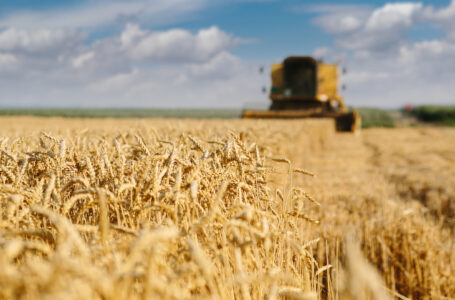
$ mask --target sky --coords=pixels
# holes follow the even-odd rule
[[[367,1],[227,0],[137,0],[124,1],[112,0],[0,0],[0,107],[109,108],[240,108],[259,104],[268,105],[269,101],[262,88],[270,88],[269,66],[291,55],[310,55],[338,65],[348,71],[340,79],[346,87],[342,92],[348,105],[393,108],[409,104],[455,104],[455,0],[413,1],[404,2],[371,0]],[[260,67],[266,68],[264,73],[259,72]]]

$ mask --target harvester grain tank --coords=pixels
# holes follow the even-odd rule
[[[307,56],[292,56],[287,58],[281,63],[271,65],[271,78],[272,84],[269,96],[272,102],[268,110],[243,110],[242,118],[334,118],[336,122],[336,127],[338,131],[349,131],[353,132],[361,128],[361,120],[360,116],[356,110],[349,111],[342,97],[338,92],[339,79],[338,66],[335,64],[326,64]]]

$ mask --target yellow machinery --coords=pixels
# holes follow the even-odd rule
[[[271,74],[272,84],[269,97],[273,101],[268,111],[260,110],[244,110],[242,116],[244,118],[334,118],[336,121],[336,127],[338,131],[349,131],[353,132],[360,129],[361,123],[360,116],[356,110],[349,112],[345,105],[342,97],[337,93],[338,85],[338,66],[334,64],[326,64],[317,61],[311,57],[303,56],[293,56],[286,58],[281,64],[273,64],[271,67]]]

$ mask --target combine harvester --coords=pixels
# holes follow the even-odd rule
[[[291,118],[295,119],[300,118],[335,118],[337,131],[343,131],[354,132],[360,130],[361,124],[361,119],[359,114],[356,110],[350,111],[345,105],[342,96],[338,94],[338,66],[334,64],[325,64],[307,56],[293,56],[286,58],[281,64],[273,64],[271,67],[271,73],[272,85],[269,96],[272,101],[269,110],[244,110],[241,118]]]

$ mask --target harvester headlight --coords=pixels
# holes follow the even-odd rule
[[[328,98],[329,98],[327,94],[320,94],[319,97],[320,100],[324,102],[328,100]]]

